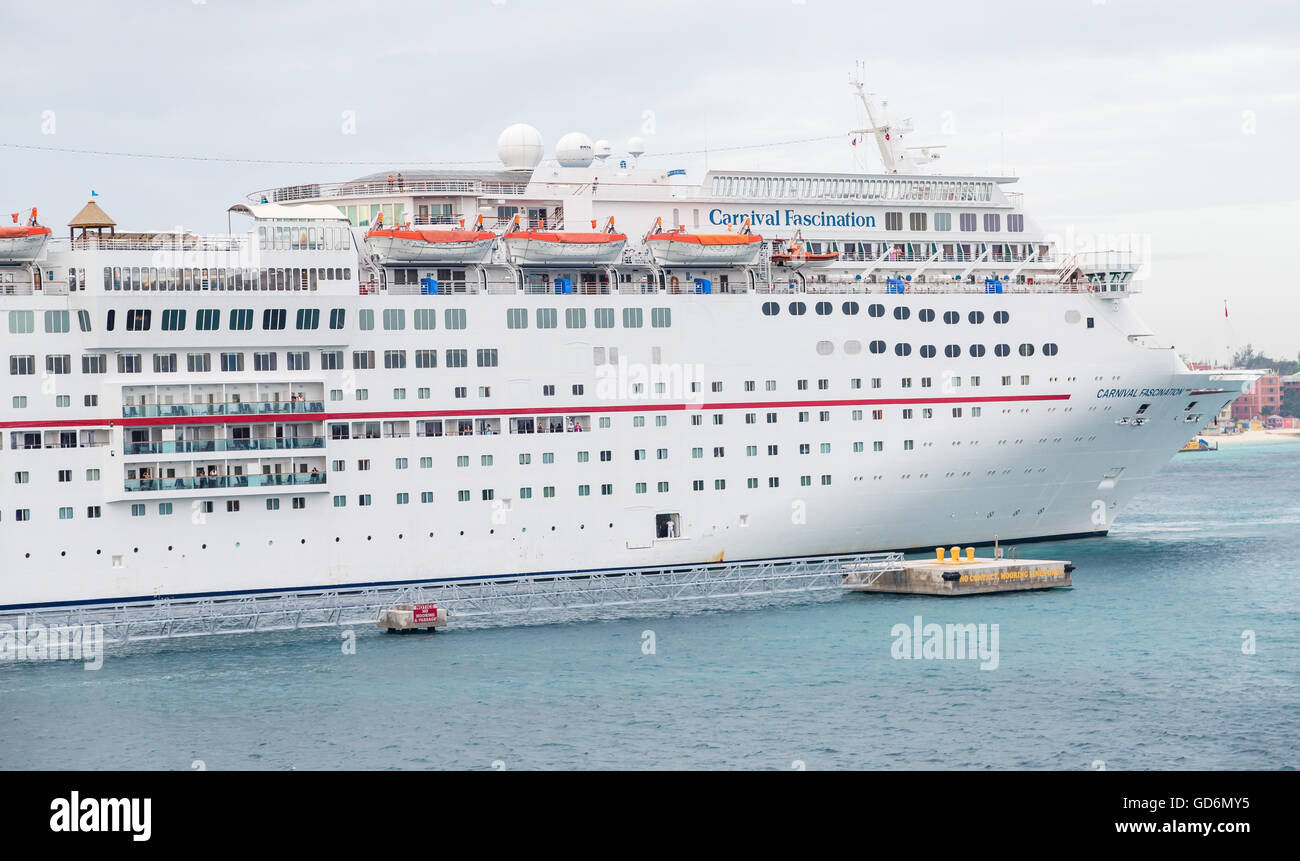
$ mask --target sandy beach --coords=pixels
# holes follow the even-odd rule
[[[1216,443],[1221,446],[1235,445],[1247,443],[1271,443],[1300,441],[1300,431],[1293,429],[1284,430],[1253,430],[1232,434],[1222,434],[1216,433],[1198,434],[1196,438],[1202,438],[1212,444]]]

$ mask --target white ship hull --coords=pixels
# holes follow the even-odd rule
[[[234,488],[143,490],[123,478],[125,468],[235,462],[249,451],[172,455],[126,445],[132,433],[176,426],[169,409],[145,406],[115,420],[103,446],[22,448],[11,435],[24,424],[76,429],[82,418],[4,416],[3,471],[30,473],[33,493],[48,500],[21,523],[4,511],[0,606],[26,605],[620,568],[1102,534],[1135,493],[1187,440],[1192,415],[1212,415],[1241,389],[1185,370],[1171,349],[1148,349],[1126,336],[1146,329],[1123,304],[1086,295],[856,296],[861,314],[765,318],[759,306],[773,296],[565,296],[567,307],[670,308],[672,327],[621,331],[621,366],[593,366],[591,337],[599,331],[518,333],[505,327],[507,309],[556,307],[558,296],[475,296],[468,329],[442,332],[447,347],[501,344],[496,368],[256,373],[204,376],[205,381],[285,392],[269,419],[292,423],[286,435],[321,434],[324,450],[253,452],[290,470],[288,457],[315,456],[328,476]],[[1060,347],[1056,356],[924,360],[843,350],[855,340],[1035,343],[1049,331]],[[656,346],[667,372],[698,373],[703,393],[633,394]],[[1007,310],[1010,323],[946,326],[916,321],[922,306],[959,312]],[[65,352],[140,347],[138,335],[121,331],[62,335]],[[168,376],[110,374],[92,382],[103,403],[113,403],[125,386],[168,390]],[[518,433],[509,419],[580,416],[586,432]],[[486,416],[502,420],[499,434],[420,436],[427,420],[448,428]],[[366,386],[368,400],[282,402],[310,384],[315,392]],[[403,306],[398,297],[328,297],[349,314]],[[111,307],[122,316],[139,298],[80,296],[75,302],[101,320]],[[915,306],[909,321],[866,318],[866,303]],[[468,376],[492,395],[458,404],[447,385]],[[393,333],[351,332],[350,349],[391,346]],[[655,516],[667,512],[680,517],[678,538],[658,538]],[[250,421],[246,415],[212,416],[203,408],[221,436]],[[413,394],[426,385],[441,395],[427,402],[388,398],[395,386]],[[258,318],[285,296],[240,296]],[[1145,403],[1144,423],[1120,426]],[[55,308],[69,303],[48,297],[26,303]],[[77,478],[68,484],[52,481],[62,468]],[[836,350],[820,356],[816,345],[829,339]],[[1080,322],[1062,327],[1059,320],[1073,310]],[[555,385],[564,395],[543,396],[543,385]],[[73,520],[58,519],[59,506],[72,508]],[[100,518],[81,517],[89,506],[100,506]]]

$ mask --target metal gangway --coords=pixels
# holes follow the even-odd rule
[[[307,590],[225,598],[158,598],[144,601],[0,611],[0,623],[20,630],[102,627],[103,643],[112,644],[224,634],[238,634],[375,624],[380,611],[400,604],[432,603],[447,610],[451,626],[475,627],[570,620],[583,611],[616,611],[697,603],[727,603],[733,599],[767,598],[840,590],[846,582],[866,582],[903,566],[903,553],[887,552],[615,570],[597,573],[510,577],[468,581],[438,581],[399,586]]]

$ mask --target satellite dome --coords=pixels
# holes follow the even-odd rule
[[[519,123],[506,128],[498,138],[497,146],[498,156],[506,171],[531,171],[540,163],[543,153],[544,143],[541,133],[535,128],[527,124]]]
[[[596,159],[603,160],[609,157],[612,153],[612,145],[606,140],[602,139],[595,142],[593,152]]]
[[[627,141],[627,151],[634,157],[638,157],[646,151],[646,146],[643,138],[634,136]]]
[[[555,153],[557,160],[562,167],[588,167],[591,163],[594,155],[592,142],[588,136],[579,132],[572,132],[560,138],[556,145]]]

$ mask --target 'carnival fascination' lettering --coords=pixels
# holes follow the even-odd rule
[[[732,214],[716,208],[709,211],[710,224],[722,226],[741,226],[747,219],[753,227],[831,227],[854,228],[876,227],[874,215],[864,215],[851,210],[843,213],[821,211],[814,213],[801,213],[792,209],[764,211],[756,210]]]

